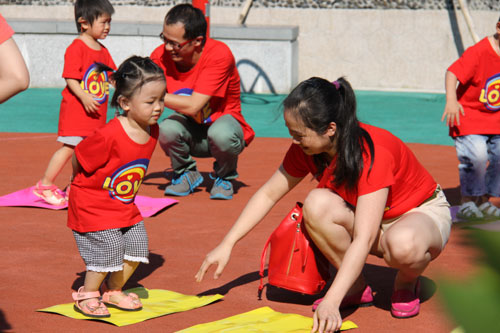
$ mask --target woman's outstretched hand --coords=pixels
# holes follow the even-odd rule
[[[332,333],[336,331],[340,330],[342,323],[342,319],[339,311],[339,307],[328,303],[324,301],[319,304],[319,305],[315,311],[313,318],[313,327],[311,333],[317,332],[322,333]]]
[[[217,247],[207,254],[199,270],[195,276],[196,282],[201,282],[205,274],[208,270],[212,264],[217,264],[217,268],[214,274],[214,279],[218,279],[222,273],[230,258],[231,250],[232,252],[232,247],[221,243]]]

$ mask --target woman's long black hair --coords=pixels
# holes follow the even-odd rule
[[[368,132],[360,127],[356,114],[356,99],[355,94],[349,82],[342,77],[332,83],[322,78],[314,77],[300,83],[287,97],[283,102],[284,112],[288,112],[302,121],[304,125],[319,134],[324,134],[331,122],[336,123],[336,132],[335,136],[336,141],[337,159],[334,172],[334,183],[336,187],[343,185],[349,190],[354,190],[363,171],[363,156],[366,152],[364,142],[368,144],[371,157],[371,168],[374,158],[374,147],[373,142]],[[328,165],[327,154],[314,155],[314,160],[320,176]]]

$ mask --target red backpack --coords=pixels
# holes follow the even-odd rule
[[[265,261],[268,248],[270,244],[270,251],[268,269],[268,281],[271,285],[282,288],[305,294],[318,294],[325,286],[330,277],[329,268],[329,262],[316,247],[307,233],[302,221],[302,204],[298,201],[294,208],[273,232],[267,241],[262,253],[260,272],[261,280],[259,288],[259,298],[264,287],[263,282]]]

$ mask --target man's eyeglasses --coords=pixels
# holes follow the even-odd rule
[[[169,46],[176,51],[178,51],[184,47],[186,45],[196,39],[192,39],[179,43],[168,39],[162,34],[164,33],[160,33],[159,37],[160,37],[165,45],[169,45]]]

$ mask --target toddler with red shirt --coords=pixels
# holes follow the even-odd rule
[[[490,197],[500,197],[500,65],[500,18],[496,25],[496,34],[486,37],[476,44],[466,50],[461,57],[448,68],[445,79],[446,97],[446,104],[442,119],[446,119],[450,135],[454,140],[459,162],[459,173],[462,198],[457,217],[464,220],[470,220],[486,218],[500,218],[500,209],[489,201]]]
[[[148,238],[142,217],[134,201],[136,195],[145,175],[158,138],[159,130],[157,122],[164,109],[164,98],[166,91],[166,81],[162,70],[148,58],[133,56],[126,60],[111,77],[116,82],[116,89],[110,104],[123,110],[123,114],[114,119],[81,142],[76,148],[73,157],[74,179],[71,186],[68,209],[68,227],[72,229],[80,254],[86,265],[86,272],[84,284],[73,296],[75,310],[88,317],[99,318],[111,316],[106,305],[126,311],[137,311],[142,309],[142,304],[137,294],[123,292],[122,288],[141,262],[148,263]],[[99,63],[97,67],[98,72],[112,69]],[[103,282],[109,273],[109,280]]]
[[[75,146],[84,138],[90,135],[98,128],[106,124],[107,108],[109,91],[108,76],[107,72],[97,72],[96,62],[104,64],[113,70],[117,69],[109,52],[98,40],[106,38],[110,30],[111,15],[115,12],[109,0],[76,0],[75,5],[75,19],[79,35],[66,50],[63,73],[63,77],[67,84],[62,93],[62,100],[60,108],[58,136],[57,140],[63,144],[53,155],[42,178],[37,183],[33,191],[34,194],[50,204],[58,206],[66,204],[67,196],[53,183],[73,154]]]

